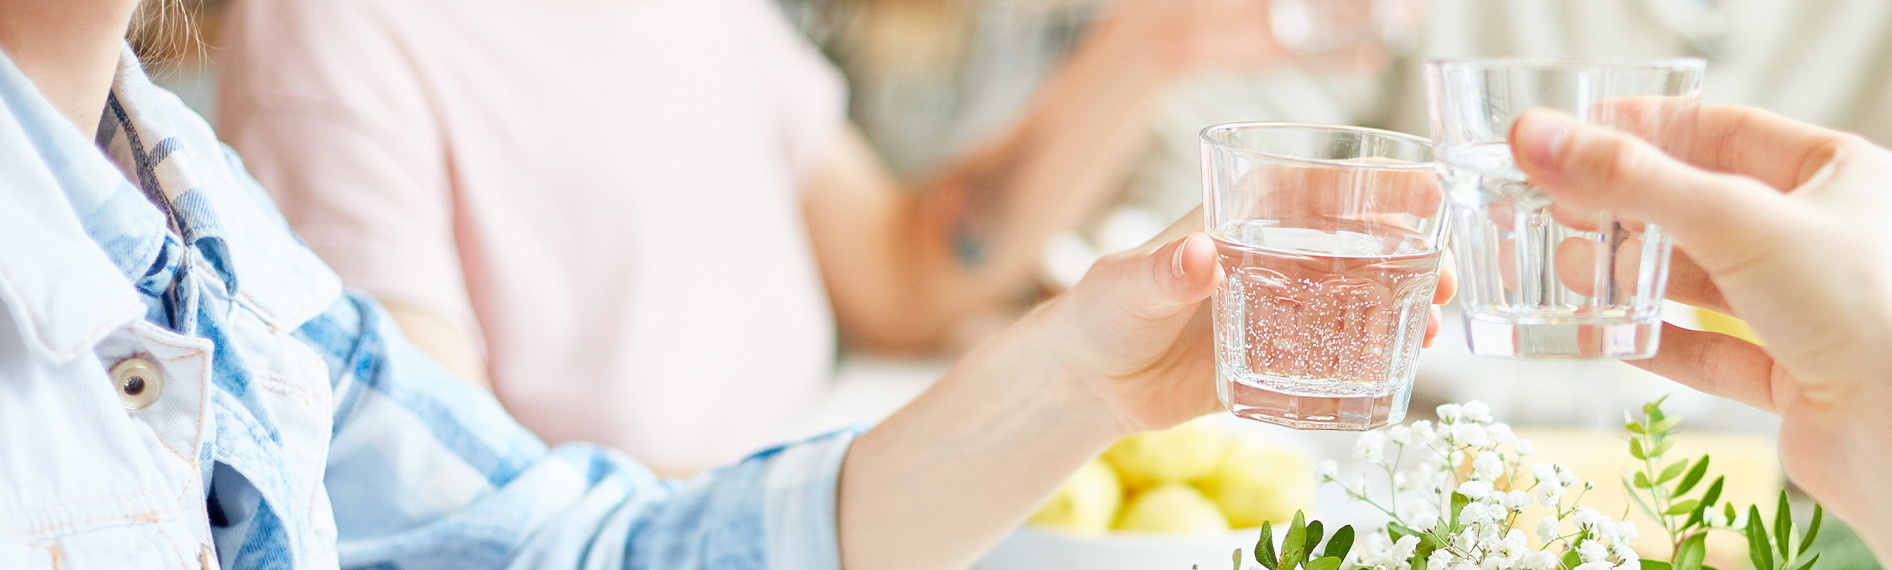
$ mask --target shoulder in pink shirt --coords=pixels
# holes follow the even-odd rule
[[[497,393],[516,418],[550,442],[586,440],[614,445],[662,469],[689,470],[725,463],[779,438],[785,423],[825,389],[835,351],[832,318],[802,219],[797,177],[843,126],[843,88],[837,73],[794,33],[767,0],[241,0],[231,12],[220,99],[220,129],[276,198],[297,233],[353,286],[459,320],[484,346]]]

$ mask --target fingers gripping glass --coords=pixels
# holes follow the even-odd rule
[[[1666,284],[1671,247],[1669,237],[1656,226],[1623,223],[1609,212],[1583,211],[1554,202],[1546,192],[1533,186],[1515,165],[1506,137],[1519,114],[1533,108],[1547,108],[1570,114],[1582,122],[1611,127],[1637,136],[1673,155],[1685,155],[1699,103],[1704,62],[1695,59],[1613,63],[1542,63],[1513,60],[1430,61],[1425,65],[1431,129],[1454,220],[1454,249],[1459,265],[1459,294],[1470,350],[1475,354],[1537,359],[1640,359],[1654,356],[1659,342],[1661,298]]]
[[[1371,129],[1278,123],[1216,125],[1202,131],[1206,226],[1215,243],[1226,278],[1213,300],[1219,397],[1237,416],[1304,429],[1366,430],[1400,421],[1404,417],[1442,257],[1443,205],[1429,143],[1419,137]]]

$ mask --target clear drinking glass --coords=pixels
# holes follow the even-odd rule
[[[1367,430],[1403,420],[1442,258],[1443,206],[1430,144],[1420,137],[1372,129],[1283,123],[1246,123],[1214,126],[1203,130],[1204,218],[1227,279],[1213,298],[1219,398],[1237,416],[1303,429]]]
[[[1506,140],[1513,123],[1522,112],[1539,107],[1563,111],[1586,123],[1608,126],[1641,137],[1672,155],[1683,156],[1697,116],[1704,61],[1685,58],[1655,61],[1608,63],[1547,63],[1516,60],[1434,60],[1425,64],[1431,128],[1443,180],[1451,201],[1460,299],[1470,349],[1473,354],[1538,359],[1640,359],[1655,356],[1661,325],[1661,300],[1667,281],[1671,239],[1657,227],[1622,224],[1609,212],[1586,212],[1556,205],[1544,191],[1533,187],[1515,165]]]

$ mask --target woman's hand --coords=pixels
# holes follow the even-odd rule
[[[1881,556],[1892,555],[1892,488],[1879,483],[1892,467],[1892,302],[1892,153],[1855,135],[1815,127],[1755,109],[1704,105],[1687,155],[1678,160],[1627,134],[1581,123],[1553,112],[1533,111],[1517,120],[1510,140],[1519,165],[1535,185],[1550,191],[1561,204],[1614,212],[1628,223],[1656,223],[1673,235],[1678,250],[1673,260],[1667,298],[1744,318],[1766,345],[1759,346],[1725,335],[1666,326],[1658,356],[1635,364],[1699,389],[1782,415],[1781,451],[1789,478],[1855,526]]]

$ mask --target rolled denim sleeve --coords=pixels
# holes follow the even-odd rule
[[[565,444],[550,449],[508,417],[491,395],[453,377],[406,340],[371,297],[350,292],[324,314],[299,328],[295,334],[325,358],[334,388],[334,428],[324,483],[337,523],[340,560],[344,568],[456,569],[477,568],[598,569],[838,569],[835,515],[836,491],[841,463],[856,431],[847,430],[756,453],[738,463],[685,482],[660,480],[645,467],[615,451],[590,444]]]

